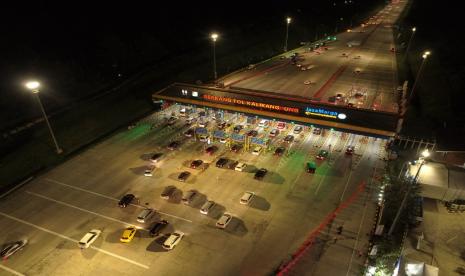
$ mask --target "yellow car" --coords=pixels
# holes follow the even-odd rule
[[[120,239],[121,242],[125,243],[129,243],[134,237],[136,232],[136,228],[132,226],[131,227],[127,227],[124,231]]]

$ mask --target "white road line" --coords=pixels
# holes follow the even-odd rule
[[[62,205],[79,210],[85,212],[104,218],[110,220],[120,223],[124,224],[126,226],[133,226],[133,224],[120,220],[110,217],[91,211],[72,205],[46,196],[29,191],[25,191],[26,193],[45,199]],[[146,229],[141,229],[144,230]]]
[[[0,264],[0,268],[9,272],[12,274],[20,276],[24,276],[26,275],[19,272],[9,268],[5,266]]]
[[[26,221],[9,215],[0,211],[0,215],[4,216],[5,217],[27,225],[40,230],[59,237],[66,240],[70,241],[74,243],[79,243],[77,242],[79,241],[69,237],[48,229],[42,227]],[[145,269],[149,269],[149,267],[147,266],[132,260],[116,254],[110,252],[93,246],[90,247],[90,248],[108,255],[138,266],[143,268]]]
[[[54,180],[53,179],[45,178],[44,180],[67,187],[77,190],[92,194],[112,200],[117,201],[119,201],[119,199],[102,194],[91,191],[74,186],[66,184],[65,183]],[[192,222],[192,220],[187,219],[173,215],[159,211],[157,210],[158,213],[175,218],[189,222],[193,223]],[[133,206],[144,209],[146,208],[145,206],[134,204],[130,204]]]

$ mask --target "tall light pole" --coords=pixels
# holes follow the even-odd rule
[[[407,48],[404,55],[403,61],[404,63],[407,58],[407,57],[411,44],[412,41],[415,33],[416,31],[416,27],[414,27],[411,29],[412,33],[409,40],[407,47]]]
[[[291,18],[289,17],[287,17],[286,20],[286,34],[285,39],[284,52],[288,51],[287,50],[288,42],[288,34],[289,26],[291,22]]]
[[[421,75],[422,69],[425,63],[427,58],[431,53],[430,51],[425,51],[422,56],[423,59],[414,82],[411,92],[408,99],[408,102],[410,102],[413,97],[414,93],[416,87],[418,82]]]
[[[422,167],[425,162],[424,159],[428,157],[430,154],[428,150],[427,149],[422,152],[422,156],[419,159],[420,165],[418,169],[414,178],[410,181],[409,180],[408,188],[405,194],[400,206],[398,210],[391,226],[389,230],[388,235],[392,235],[392,233],[394,230],[398,220],[400,216],[400,214],[404,207],[411,189],[414,184],[416,184]]]
[[[49,130],[55,146],[57,154],[61,154],[63,151],[59,146],[56,139],[50,124],[39,96],[39,89],[40,83],[36,81],[30,81],[25,84],[25,85],[35,96],[39,104],[40,108]]]
[[[213,42],[213,63],[214,77],[215,81],[217,78],[216,61],[216,51],[215,47],[216,45],[216,41],[218,38],[218,34],[216,33],[212,33],[211,36],[211,38]]]

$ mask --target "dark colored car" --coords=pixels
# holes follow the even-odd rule
[[[218,149],[217,147],[212,145],[213,146],[210,146],[205,149],[205,153],[209,154],[210,155],[211,155],[217,151]]]
[[[184,132],[184,135],[187,137],[192,137],[194,134],[194,130],[195,129],[192,128],[188,129],[188,130]]]
[[[239,133],[243,128],[243,126],[241,125],[236,125],[234,128],[234,132],[237,133]]]
[[[177,118],[173,116],[169,118],[167,122],[168,125],[172,125],[176,123],[177,119]]]
[[[313,134],[318,135],[322,134],[321,133],[321,128],[314,128],[313,133]]]
[[[125,195],[121,198],[121,199],[118,204],[120,206],[118,207],[124,208],[126,207],[135,199],[135,195],[131,194],[127,194]]]
[[[160,196],[161,196],[161,198],[165,199],[169,199],[176,191],[177,190],[175,186],[167,186],[162,192]]]
[[[25,238],[25,240],[21,240],[14,242],[6,244],[2,247],[2,249],[0,253],[0,257],[4,259],[5,260],[10,256],[12,255],[23,248],[27,243],[28,242]]]
[[[242,147],[240,147],[242,146],[238,144],[234,144],[233,146],[232,144],[231,151],[232,151],[236,153],[239,152]]]
[[[348,155],[352,155],[354,151],[354,146],[348,146],[345,153]]]
[[[255,130],[250,130],[247,134],[247,136],[256,137],[258,134],[259,133]]]
[[[216,167],[221,168],[228,163],[229,160],[226,158],[220,158],[216,163]]]
[[[193,160],[190,165],[191,168],[197,168],[203,164],[203,161],[201,160]]]
[[[156,163],[160,158],[163,154],[164,153],[156,153],[152,155],[150,159],[152,162]]]
[[[150,229],[149,234],[152,236],[158,236],[165,227],[169,224],[168,221],[164,220],[161,220],[161,221],[154,223]]]
[[[180,142],[176,141],[174,141],[170,143],[167,148],[170,150],[174,150],[178,148],[180,144]]]
[[[267,169],[263,168],[262,168],[258,170],[255,174],[254,178],[260,180],[264,178],[264,177],[267,173]]]
[[[220,122],[222,123],[218,123],[217,127],[220,129],[224,129],[226,126],[226,122]]]
[[[186,171],[184,171],[180,173],[178,177],[178,180],[184,182],[185,182],[190,175],[190,172]]]
[[[329,154],[329,152],[325,150],[320,150],[320,151],[316,157],[316,158],[320,160],[324,160]]]
[[[285,142],[290,143],[294,140],[294,136],[292,135],[287,135],[284,139]]]
[[[285,151],[285,148],[283,147],[280,147],[276,148],[276,149],[274,153],[274,155],[281,156],[282,156]]]

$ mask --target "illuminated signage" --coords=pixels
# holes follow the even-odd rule
[[[346,114],[337,112],[338,111],[333,111],[327,110],[323,108],[320,108],[306,107],[305,112],[306,115],[310,115],[323,117],[336,119],[337,118],[343,120],[347,118]]]
[[[241,105],[267,109],[277,111],[282,111],[286,112],[299,113],[299,109],[297,108],[277,105],[262,103],[246,100],[237,99],[233,98],[216,96],[212,95],[207,95],[205,94],[201,96],[206,100],[218,102],[222,102],[227,103]]]

